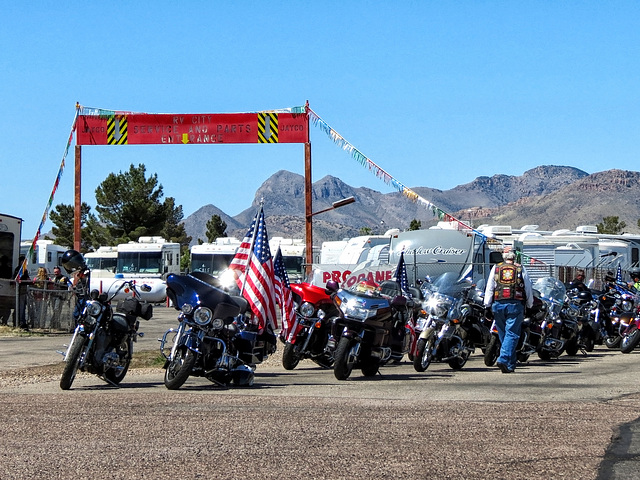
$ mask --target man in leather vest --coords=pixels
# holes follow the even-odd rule
[[[494,265],[488,278],[484,301],[485,306],[491,308],[501,344],[500,354],[497,361],[497,365],[503,373],[510,373],[515,370],[517,358],[516,350],[520,335],[522,323],[524,319],[524,312],[525,304],[530,309],[533,305],[532,284],[523,266],[514,262],[515,254],[511,251],[503,254],[503,263]]]

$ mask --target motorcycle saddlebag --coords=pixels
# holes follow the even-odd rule
[[[119,301],[117,306],[116,311],[130,315],[135,315],[136,317],[140,317],[146,320],[148,320],[152,317],[153,313],[151,304],[141,302],[135,298],[127,298],[127,299]]]

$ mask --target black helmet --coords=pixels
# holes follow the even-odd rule
[[[75,250],[67,250],[61,258],[61,263],[64,268],[69,275],[77,271],[87,270],[87,267],[82,254]]]

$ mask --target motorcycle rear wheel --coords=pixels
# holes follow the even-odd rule
[[[132,352],[128,352],[129,348],[128,343],[124,342],[120,347],[116,349],[118,354],[121,359],[122,359],[124,355],[124,360],[121,361],[122,370],[110,369],[104,374],[105,378],[114,384],[119,384],[125,377],[128,371],[129,366],[131,361],[131,356]]]
[[[69,390],[71,387],[76,375],[85,344],[85,339],[78,334],[67,356],[65,365],[60,382],[60,388],[63,390]]]
[[[489,343],[489,344],[485,350],[484,357],[484,361],[485,365],[489,367],[494,366],[500,354],[500,343],[499,339],[497,335],[493,335]]]
[[[299,354],[296,352],[295,345],[287,342],[283,350],[282,361],[283,367],[287,370],[291,370],[295,369],[301,359]]]
[[[350,375],[354,367],[355,359],[351,358],[351,351],[353,346],[353,342],[349,338],[341,337],[335,352],[334,375],[337,380],[346,380]]]
[[[578,338],[574,337],[566,343],[565,351],[569,356],[573,356],[577,355],[578,352],[580,347],[579,348]]]
[[[184,347],[177,350],[175,356],[165,370],[164,382],[167,389],[172,390],[177,390],[184,384],[190,375],[196,359],[195,353],[188,348]]]
[[[640,341],[640,330],[636,328],[629,334],[624,336],[621,341],[620,346],[622,353],[631,353],[636,347]]]

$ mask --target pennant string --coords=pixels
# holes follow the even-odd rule
[[[338,146],[349,153],[357,162],[366,167],[377,177],[384,181],[386,185],[391,185],[404,196],[414,202],[418,202],[440,220],[445,220],[451,222],[456,223],[459,229],[466,230],[470,230],[486,239],[486,236],[458,219],[440,209],[430,202],[422,197],[399,181],[363,154],[330,126],[318,115],[310,108],[306,108],[312,123],[331,138]]]
[[[27,259],[31,257],[35,248],[37,242],[40,237],[42,229],[47,220],[49,212],[59,185],[65,166],[65,160],[70,148],[76,128],[76,121],[82,107],[78,103],[76,106],[76,110],[69,137],[52,190],[48,200],[39,225],[24,261],[21,265],[15,280],[19,281],[27,267]]]

